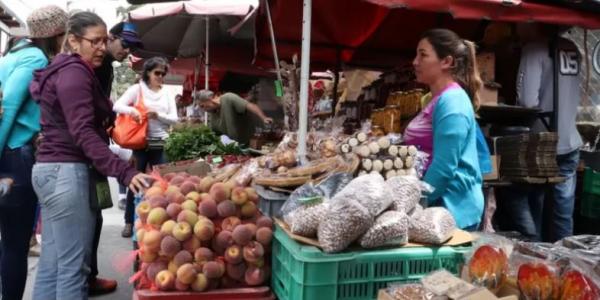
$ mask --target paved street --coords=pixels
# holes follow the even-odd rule
[[[128,268],[126,273],[120,273],[113,267],[113,263],[116,259],[121,257],[131,250],[132,246],[131,240],[123,238],[120,235],[123,224],[123,211],[118,209],[117,204],[116,183],[111,180],[111,189],[113,196],[114,207],[103,211],[104,222],[99,249],[99,267],[100,277],[116,279],[119,284],[116,292],[106,295],[91,298],[93,299],[104,300],[131,300],[133,287],[128,283],[128,279],[131,274],[131,268]],[[29,271],[24,300],[29,300],[31,297],[38,259],[37,257],[29,257]]]

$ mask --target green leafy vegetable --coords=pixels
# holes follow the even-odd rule
[[[226,145],[222,144],[219,137],[209,128],[203,125],[185,125],[175,128],[166,142],[165,151],[167,158],[171,161],[178,161],[182,160],[195,159],[209,155],[223,155],[232,154],[237,155],[242,154],[242,150],[237,143]]]

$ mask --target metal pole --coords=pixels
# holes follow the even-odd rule
[[[205,48],[205,89],[208,90],[209,88],[209,22],[210,20],[208,16],[206,18],[206,27],[205,25],[206,30],[205,39],[206,37]],[[204,117],[204,121],[205,125],[208,125],[208,114],[205,110]]]
[[[276,42],[274,32],[272,20],[270,12],[270,9],[268,0],[265,0],[265,9],[266,9],[269,26],[270,36],[272,48],[272,50],[274,58],[274,62],[276,70],[277,80],[282,83],[280,68],[278,54],[276,46]]]
[[[306,140],[308,121],[308,90],[309,78],[310,56],[311,30],[311,20],[312,0],[303,0],[303,13],[302,36],[301,68],[300,89],[299,114],[299,125],[298,140],[299,144],[298,149],[298,155],[302,163],[306,160]]]

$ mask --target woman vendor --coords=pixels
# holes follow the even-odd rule
[[[405,143],[419,146],[422,150],[432,155],[431,162],[423,180],[436,189],[428,196],[429,206],[444,206],[451,212],[460,228],[467,230],[476,230],[480,223],[484,205],[482,189],[482,175],[478,159],[477,140],[478,126],[475,119],[475,111],[479,104],[479,91],[482,85],[476,63],[475,46],[472,42],[462,39],[455,33],[446,29],[433,29],[424,33],[418,44],[416,57],[413,62],[417,81],[429,86],[433,99],[408,126],[405,133]]]

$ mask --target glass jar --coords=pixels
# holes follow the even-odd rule
[[[401,108],[397,105],[390,105],[385,108],[384,115],[384,123],[383,128],[386,133],[400,133],[401,129]]]
[[[373,136],[380,137],[385,135],[385,133],[381,126],[372,126],[371,131]]]
[[[383,124],[383,117],[382,112],[383,114],[383,109],[374,109],[371,115],[371,121],[373,126],[382,126]]]

